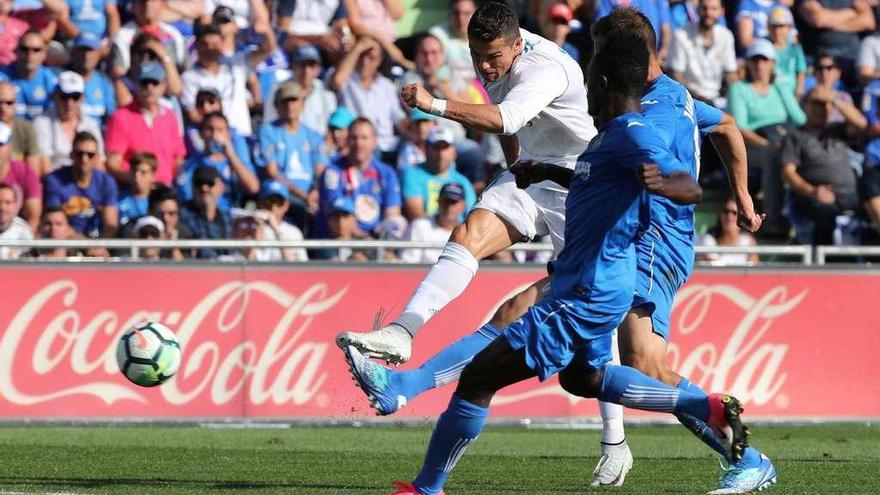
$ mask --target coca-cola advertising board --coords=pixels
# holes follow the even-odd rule
[[[425,271],[422,267],[341,266],[337,267],[181,266],[35,265],[3,267],[0,291],[0,418],[147,418],[151,419],[224,418],[301,418],[356,419],[373,414],[362,394],[354,387],[333,336],[341,330],[371,328],[379,309],[396,316]],[[880,342],[880,272],[776,271],[698,271],[677,295],[668,357],[674,368],[709,391],[727,391],[743,399],[752,418],[880,419],[880,388],[875,365]],[[479,327],[507,297],[543,276],[539,269],[484,269],[461,297],[436,316],[417,338],[413,358],[403,369],[416,366],[447,344]],[[160,321],[175,330],[183,348],[183,362],[177,376],[161,386],[148,389],[134,386],[119,373],[115,357],[117,338],[128,326],[143,320]],[[597,415],[596,402],[568,396],[553,379],[542,383],[534,379],[502,391],[493,402],[493,418],[581,417]],[[414,418],[432,416],[443,410],[453,387],[434,390],[412,401],[398,416]],[[631,416],[652,419],[660,416],[632,411]]]

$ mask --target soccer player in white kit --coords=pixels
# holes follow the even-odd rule
[[[519,28],[516,14],[502,2],[487,2],[476,10],[467,28],[473,63],[493,104],[472,104],[435,98],[418,84],[408,84],[400,90],[405,104],[482,131],[500,134],[508,164],[519,160],[532,160],[573,168],[577,159],[597,132],[587,111],[587,99],[582,70],[559,46],[544,38]],[[419,285],[403,311],[392,323],[373,332],[344,332],[337,335],[337,343],[343,350],[351,345],[366,355],[395,363],[407,362],[411,355],[411,341],[430,318],[463,292],[476,274],[479,261],[512,245],[538,236],[549,235],[556,255],[562,250],[567,191],[551,181],[534,184],[523,190],[517,188],[513,174],[506,170],[487,187],[465,221],[455,228],[439,259]]]

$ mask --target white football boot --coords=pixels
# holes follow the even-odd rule
[[[610,445],[602,444],[602,454],[593,474],[591,485],[593,487],[620,486],[624,483],[626,475],[632,467],[633,459],[628,443],[624,442],[617,445]]]

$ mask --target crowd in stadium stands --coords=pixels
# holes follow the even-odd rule
[[[399,96],[400,85],[418,81],[436,97],[482,103],[489,101],[472,65],[465,32],[475,0],[416,0],[417,5],[448,12],[447,20],[422,32],[399,34],[394,22],[408,14],[401,0],[0,0],[0,239],[132,238],[137,239],[403,239],[443,242],[502,165],[503,155],[497,138],[404,106]],[[658,50],[667,73],[685,85],[695,97],[725,110],[736,118],[748,147],[750,189],[768,218],[759,236],[761,243],[844,244],[877,243],[880,215],[880,0],[603,0],[513,0],[523,26],[550,39],[586,67],[592,51],[589,24],[624,4],[644,11],[658,32]],[[726,179],[717,155],[709,142],[703,146],[701,182],[717,206],[717,223],[697,239],[701,245],[753,246],[757,239],[736,229],[736,204],[726,200]],[[252,249],[232,252],[220,249],[145,249],[141,259],[198,258],[259,261],[368,260],[377,255],[356,250]],[[102,248],[83,251],[0,248],[0,259],[115,255]],[[385,250],[385,258],[413,262],[434,262],[437,250]],[[755,255],[706,257],[705,261],[721,264],[756,262]],[[524,261],[525,255],[500,254],[500,261]]]

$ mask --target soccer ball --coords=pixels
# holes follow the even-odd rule
[[[117,353],[117,360],[120,370],[127,379],[136,384],[145,387],[151,387],[161,384],[173,376],[178,370],[181,359],[181,348],[173,332],[165,326],[156,322],[146,322],[137,324],[125,331],[118,342]]]

